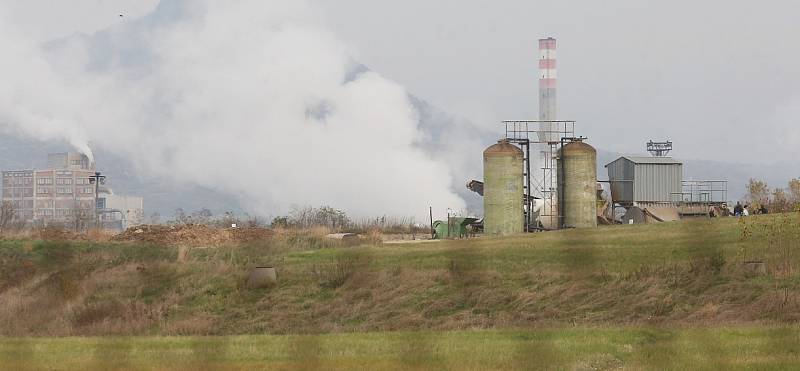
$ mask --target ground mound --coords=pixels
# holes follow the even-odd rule
[[[217,228],[201,225],[188,224],[167,226],[159,225],[145,225],[129,228],[124,232],[113,237],[113,241],[150,243],[155,244],[198,246],[212,246],[233,243],[242,243],[251,242],[268,238],[274,234],[270,230],[263,228],[231,228],[227,229]]]
[[[354,249],[342,240],[326,237],[329,231],[273,230],[275,235],[257,243],[229,243],[225,241],[251,240],[271,231],[225,229],[202,226],[144,226],[130,230],[114,238],[125,243],[0,240],[0,336],[187,335],[294,334],[344,332],[491,329],[522,329],[583,326],[691,326],[794,325],[800,322],[800,230],[796,215],[769,214],[745,218],[715,218],[646,225],[618,225],[585,230],[578,229],[507,237],[449,240],[428,244],[367,244]],[[246,283],[256,267],[273,267],[277,284],[253,288]]]

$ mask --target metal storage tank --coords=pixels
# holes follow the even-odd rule
[[[596,157],[596,150],[591,146],[582,142],[572,142],[562,146],[559,163],[561,202],[562,218],[563,222],[562,226],[568,228],[588,228],[597,226],[597,199],[596,186],[597,182]]]
[[[506,235],[522,233],[524,229],[523,184],[523,161],[524,155],[521,149],[505,140],[501,140],[496,144],[491,146],[484,151],[484,210],[485,214],[484,223],[484,232],[489,235]]]

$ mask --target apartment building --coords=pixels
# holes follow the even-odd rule
[[[30,225],[43,225],[58,224],[77,227],[87,226],[95,222],[95,217],[99,218],[105,228],[122,229],[143,223],[144,219],[143,201],[141,197],[117,195],[108,187],[99,186],[99,193],[95,199],[95,185],[90,179],[96,172],[95,165],[87,156],[77,153],[56,153],[48,155],[47,168],[39,170],[34,169],[2,171],[2,203],[10,205],[14,215],[14,221]]]

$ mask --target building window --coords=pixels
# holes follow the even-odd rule
[[[49,194],[51,193],[51,189],[49,188],[43,187],[39,187],[41,188],[37,188],[37,194]]]
[[[56,184],[59,185],[71,185],[72,183],[72,179],[70,178],[60,178],[56,179]]]
[[[73,192],[72,188],[70,187],[60,187],[56,188],[56,193],[59,194],[72,194]]]
[[[40,209],[35,212],[40,216],[52,216],[53,214],[53,210],[51,209]]]
[[[53,183],[53,179],[51,178],[38,178],[37,180],[37,184],[40,185],[52,185]]]

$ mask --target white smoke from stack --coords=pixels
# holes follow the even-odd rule
[[[145,175],[167,177],[238,195],[251,212],[269,213],[284,212],[292,205],[330,205],[344,209],[356,216],[392,215],[425,218],[428,204],[438,209],[463,207],[463,201],[450,189],[451,179],[447,167],[417,148],[421,137],[415,112],[404,89],[372,72],[351,76],[354,69],[347,46],[322,27],[305,2],[293,0],[163,1],[153,15],[135,22],[129,19],[93,36],[76,35],[49,43],[27,37],[22,24],[11,28],[13,17],[3,17],[0,4],[0,43],[15,49],[0,61],[0,126],[42,139],[62,138],[92,158],[88,141],[130,159]]]

